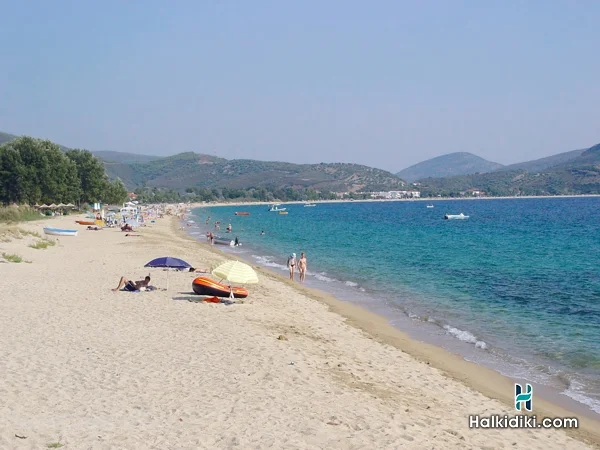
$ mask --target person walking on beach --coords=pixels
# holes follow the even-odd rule
[[[294,281],[294,272],[296,264],[296,255],[297,254],[293,253],[288,257],[287,266],[288,267],[290,274],[290,279]]]
[[[305,280],[306,271],[307,267],[307,260],[306,256],[304,252],[302,252],[301,255],[300,259],[298,261],[299,278],[301,282]]]

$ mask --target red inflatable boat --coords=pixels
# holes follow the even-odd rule
[[[199,277],[194,279],[192,283],[193,290],[196,294],[206,296],[224,297],[225,298],[230,297],[230,287],[205,277]],[[232,287],[234,298],[245,298],[248,296],[248,292],[245,288],[237,287]]]

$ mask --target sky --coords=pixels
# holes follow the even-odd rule
[[[172,1],[19,1],[0,5],[0,131],[49,139],[68,147],[162,155],[191,151],[224,157],[287,161],[296,163],[349,162],[364,164],[395,172],[423,160],[451,152],[466,151],[505,165],[599,144],[600,140],[600,4],[597,0],[381,1],[182,0]]]

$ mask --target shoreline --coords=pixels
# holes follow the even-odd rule
[[[202,234],[198,235],[198,239],[184,231],[175,226],[174,231],[184,238],[189,239],[208,248],[210,252],[243,261],[262,273],[290,286],[302,294],[326,304],[331,311],[347,319],[346,323],[364,332],[382,344],[391,345],[428,364],[441,370],[453,379],[489,397],[500,401],[511,407],[514,397],[510,394],[514,389],[515,379],[490,368],[467,360],[459,354],[435,344],[428,343],[411,336],[405,331],[392,325],[387,317],[372,311],[361,305],[340,299],[322,289],[310,287],[289,280],[284,276],[270,268],[259,265],[254,261],[242,255],[229,253],[218,246],[210,246],[201,241]],[[551,417],[571,417],[576,414],[580,419],[580,431],[583,423],[589,421],[586,425],[587,431],[592,431],[593,438],[600,444],[600,423],[600,414],[593,411],[587,406],[567,396],[561,395],[560,391],[531,381],[536,393],[536,414]],[[205,207],[236,206],[225,203],[217,205],[204,205],[192,207],[190,209]]]
[[[572,195],[550,196],[524,196],[476,197],[458,197],[454,198],[448,197],[403,198],[399,199],[360,199],[354,200],[346,199],[324,200],[311,200],[310,203],[322,204],[333,203],[382,202],[427,202],[450,201],[492,200],[534,199],[594,198],[600,197],[600,194],[574,194]],[[189,209],[204,207],[237,206],[244,206],[242,205],[254,206],[278,204],[282,205],[287,204],[303,204],[309,201],[281,201],[277,202],[271,201],[233,201],[231,202],[201,202],[185,203],[184,206]]]
[[[413,341],[378,315],[311,288],[302,287],[263,268],[257,268],[260,284],[248,286],[249,298],[233,303],[207,304],[189,291],[195,274],[148,269],[143,265],[155,257],[174,255],[205,269],[232,257],[178,230],[179,218],[166,217],[139,229],[139,238],[128,237],[117,229],[87,231],[81,226],[78,237],[61,237],[48,249],[31,248],[43,226],[70,227],[78,216],[65,216],[17,225],[31,234],[0,242],[1,250],[23,256],[23,264],[0,263],[0,279],[4,279],[0,312],[0,360],[3,367],[0,448],[44,448],[59,441],[67,448],[188,448],[359,448],[542,448],[549,450],[600,448],[599,423],[580,416],[578,430],[468,429],[468,415],[514,414],[514,408],[480,393],[506,379],[438,348]],[[142,278],[150,272],[156,287],[171,287],[151,292],[112,292],[120,276]],[[451,375],[449,371],[458,366],[472,369],[474,381],[469,373]],[[535,414],[542,417],[544,401],[535,401]],[[33,280],[45,289],[23,289]],[[563,410],[554,408],[548,412],[558,417]]]

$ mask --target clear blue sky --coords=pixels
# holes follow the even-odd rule
[[[3,2],[0,8],[0,131],[48,138],[70,147],[164,155],[187,151],[216,154],[223,157],[302,162],[356,162],[396,171],[427,158],[455,151],[468,151],[501,163],[513,163],[600,143],[600,0],[560,1],[393,1],[221,1],[25,1]]]

